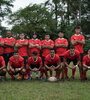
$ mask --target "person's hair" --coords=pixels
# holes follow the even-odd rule
[[[19,52],[16,50],[14,50],[14,54],[17,53]]]
[[[80,29],[80,27],[78,26],[76,26],[75,29]]]
[[[25,35],[24,33],[20,33],[19,36],[22,34]]]
[[[51,48],[50,51],[53,50],[55,51],[54,48]]]
[[[33,53],[32,54],[36,56],[37,56],[37,51],[33,51]]]
[[[51,36],[50,35],[49,33],[46,33],[45,36],[47,35]]]
[[[70,46],[70,49],[75,49],[75,47],[74,46]]]

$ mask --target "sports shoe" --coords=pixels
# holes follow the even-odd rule
[[[25,74],[24,79],[27,80],[28,78],[27,74],[26,76]]]
[[[41,81],[45,82],[46,80],[43,78],[41,78]]]
[[[36,80],[38,80],[38,77],[36,77]]]
[[[20,74],[17,79],[22,79],[22,76]]]
[[[31,79],[31,77],[30,77],[26,80],[30,81]]]
[[[72,82],[75,78],[71,76],[70,80],[72,80]]]

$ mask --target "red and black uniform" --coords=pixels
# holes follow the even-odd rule
[[[28,63],[26,64],[31,67],[32,69],[41,67],[40,69],[40,73],[41,73],[40,77],[43,77],[43,67],[42,67],[42,60],[41,57],[38,56],[37,58],[36,61],[33,60],[33,57],[30,57],[28,58]],[[30,72],[28,73],[30,75]],[[31,77],[31,76],[30,77]]]
[[[74,49],[77,50],[79,52],[81,57],[81,62],[83,58],[83,52],[84,54],[83,48],[83,44],[78,43],[80,44],[72,45],[76,48]],[[85,37],[83,35],[79,34],[78,35],[76,34],[71,37],[71,41],[75,41],[76,40],[80,41],[84,40],[85,42]]]
[[[90,66],[90,57],[87,55],[86,54],[83,58],[83,64],[88,65],[86,66]]]
[[[20,56],[19,56],[17,60],[16,60],[14,56],[12,56],[11,58],[10,56],[9,63],[9,67],[10,65],[13,69],[18,68],[22,68],[20,67],[24,66],[24,58]],[[13,73],[16,74],[18,73]]]
[[[29,42],[29,46],[31,42],[34,46],[35,45],[38,44],[41,48],[41,41],[38,39],[30,39]],[[35,51],[37,51],[38,55],[40,55],[40,49],[33,47],[34,48],[29,48],[29,55],[32,56],[32,53]]]
[[[64,55],[64,60],[66,60],[69,65],[71,61],[75,64],[73,65],[76,65],[78,60],[80,60],[80,53],[76,50],[75,49],[75,54],[73,55],[74,56],[70,55],[70,50],[66,51],[66,53]]]
[[[4,47],[0,46],[0,54],[2,57],[3,53],[3,48]],[[0,37],[0,42],[3,43],[4,43],[4,41],[2,37]]]
[[[28,53],[27,55],[28,47],[29,46],[24,46],[16,48],[18,49],[18,51],[19,55],[23,57],[24,59],[24,63],[26,66],[27,61],[28,57],[27,59]],[[16,43],[18,43],[20,45],[23,43],[28,43],[28,40],[24,39],[22,40],[17,40]]]
[[[50,51],[49,50],[51,49],[47,48],[43,48],[42,51],[42,60],[44,65],[45,56],[46,57],[49,53]],[[48,40],[42,40],[41,45],[43,46],[44,45],[48,46],[49,44],[53,49],[54,45],[54,41],[50,40],[46,41]]]
[[[4,47],[4,59],[7,67],[8,62],[10,57],[13,56],[14,51],[14,47],[8,46],[6,47]],[[7,36],[5,39],[4,37],[4,45],[5,43],[8,44],[14,43],[15,45],[15,39],[12,37],[8,38]]]

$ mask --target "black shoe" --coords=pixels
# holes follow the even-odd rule
[[[65,81],[65,79],[63,78],[61,78],[61,81]]]
[[[60,81],[60,78],[57,78],[57,81]]]
[[[3,82],[7,81],[5,80],[5,76],[1,76],[2,83]]]
[[[75,78],[71,76],[70,80],[72,80],[72,82]]]
[[[81,78],[81,82],[85,82],[85,81],[84,77],[82,80]]]
[[[36,77],[36,80],[38,80],[38,77]]]
[[[66,78],[65,76],[65,80],[69,81],[70,80],[68,76]]]
[[[86,81],[87,81],[87,77],[83,79],[85,80]]]

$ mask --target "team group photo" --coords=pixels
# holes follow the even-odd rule
[[[90,98],[90,1],[88,0],[1,0],[0,3],[0,100],[89,100]]]

